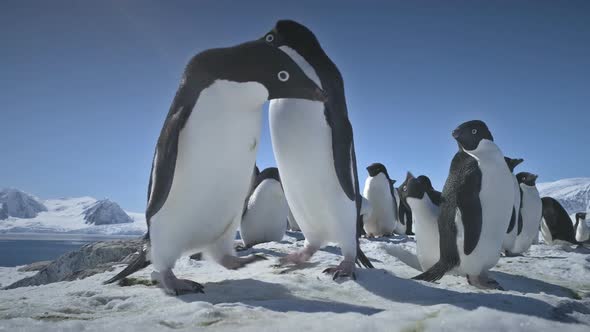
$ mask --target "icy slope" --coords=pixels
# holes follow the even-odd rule
[[[322,273],[323,269],[340,261],[339,250],[332,247],[319,251],[305,267],[298,269],[281,269],[272,267],[278,257],[302,247],[303,242],[287,236],[283,242],[258,245],[252,251],[267,255],[269,260],[255,263],[241,270],[230,271],[210,262],[181,259],[175,269],[177,276],[197,281],[205,285],[205,294],[193,294],[172,298],[153,286],[135,286],[101,285],[103,281],[114,275],[119,269],[82,280],[0,291],[0,331],[194,331],[205,327],[212,331],[421,331],[427,330],[466,331],[492,330],[497,331],[587,331],[590,323],[590,261],[587,253],[536,244],[524,257],[502,258],[492,274],[508,291],[480,291],[468,285],[463,277],[445,276],[438,285],[410,280],[418,272],[396,257],[409,261],[415,260],[415,243],[404,236],[389,239],[363,240],[361,245],[377,268],[373,270],[358,270],[358,281],[335,282]],[[7,284],[22,275],[15,269],[0,269],[0,282]],[[142,279],[148,279],[152,269],[149,267],[133,276]]]
[[[574,214],[578,212],[590,210],[590,178],[572,178],[568,179],[564,179],[553,182],[543,183],[539,183],[537,186],[542,197],[547,196],[552,197],[559,201],[567,211],[570,214]]]
[[[5,219],[8,217],[23,218],[35,218],[40,212],[47,211],[47,208],[33,196],[19,190],[11,188],[0,190],[0,207],[2,211],[0,214],[0,220]]]

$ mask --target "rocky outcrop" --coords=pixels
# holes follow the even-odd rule
[[[127,215],[123,209],[116,203],[107,199],[102,200],[98,201],[90,207],[85,210],[83,214],[84,218],[86,224],[101,225],[119,224],[128,223],[132,223],[133,219]]]
[[[6,287],[5,289],[10,289],[22,287],[42,285],[62,281],[67,281],[86,278],[95,274],[104,272],[111,269],[116,264],[127,264],[131,262],[134,257],[134,253],[138,252],[142,247],[144,243],[141,239],[128,240],[102,241],[85,245],[79,249],[65,254],[60,257],[56,260],[42,268],[38,273],[33,276],[22,279]]]
[[[46,207],[34,197],[26,193],[16,189],[4,189],[0,191],[0,204],[4,205],[1,210],[5,211],[0,213],[0,219],[7,219],[1,217],[4,213],[7,217],[26,218],[35,218],[39,212],[47,211]]]
[[[8,214],[7,209],[6,211],[4,203],[0,203],[0,220],[4,220],[8,218],[9,217]]]

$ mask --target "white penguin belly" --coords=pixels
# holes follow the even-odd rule
[[[478,164],[482,174],[481,190],[479,195],[482,213],[482,226],[478,242],[474,250],[467,256],[464,250],[464,231],[459,210],[457,210],[456,226],[458,234],[457,243],[460,259],[460,270],[464,273],[470,275],[477,275],[492,268],[499,260],[502,244],[510,219],[514,203],[514,187],[513,176],[508,169],[502,156],[500,153],[498,158],[490,158]]]
[[[415,233],[417,257],[422,268],[422,271],[426,271],[439,261],[440,255],[438,220],[440,212],[440,208],[432,203],[426,193],[422,199],[408,197],[407,201],[412,211],[413,223]]]
[[[546,223],[545,219],[543,216],[541,219],[541,234],[545,243],[548,244],[552,244],[553,242],[553,240],[552,235],[548,226]]]
[[[516,178],[513,175],[514,185],[514,193],[515,197],[514,202],[514,210],[515,215],[514,226],[510,232],[505,235],[502,246],[502,250],[506,250],[512,252],[513,252],[514,247],[517,236],[518,230],[518,226],[519,212],[521,200],[520,195],[520,187]]]
[[[225,81],[216,81],[213,85],[202,91],[192,112],[179,136],[178,149],[173,181],[166,201],[160,210],[151,218],[150,231],[152,260],[157,269],[171,268],[178,257],[184,253],[198,250],[213,243],[230,228],[237,230],[239,224],[234,221],[240,214],[248,191],[260,133],[262,106],[268,94],[265,88],[257,83],[237,83]]]
[[[344,242],[356,241],[356,203],[347,197],[338,180],[334,166],[331,129],[326,122],[323,103],[293,99],[280,99],[271,101],[269,111],[272,146],[280,173],[287,200],[293,215],[309,243],[318,246],[324,245],[328,242],[337,242],[344,246]]]
[[[369,201],[372,208],[372,218],[367,218],[367,221],[364,225],[365,233],[377,236],[389,235],[393,232],[396,220],[394,210],[395,206],[391,193],[389,181],[383,173],[380,173],[374,177],[368,177],[365,183],[363,196]]]
[[[587,225],[586,220],[582,219],[581,221],[580,219],[578,226],[576,230],[576,240],[579,242],[585,242],[589,240],[590,236],[590,230]]]
[[[521,234],[516,239],[513,252],[519,254],[525,252],[533,243],[535,236],[538,236],[538,231],[542,216],[542,203],[540,195],[536,187],[532,187],[524,185],[522,187],[523,191],[522,202],[521,201],[522,206],[521,213],[522,213],[523,227]]]
[[[247,210],[242,219],[240,227],[240,235],[245,245],[250,246],[255,244],[273,241],[281,241],[287,228],[288,206],[280,183],[273,179],[268,179],[261,182],[250,197]]]

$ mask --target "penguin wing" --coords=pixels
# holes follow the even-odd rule
[[[160,134],[156,147],[154,155],[148,188],[148,198],[146,212],[146,220],[149,231],[150,220],[162,207],[166,201],[173,181],[178,149],[179,136],[193,110],[201,91],[212,83],[212,82],[206,75],[199,75],[196,69],[198,57],[194,57],[186,67],[184,75],[167,116]]]
[[[461,218],[464,230],[464,253],[468,255],[473,252],[479,242],[482,226],[482,210],[479,195],[481,190],[482,174],[475,159],[469,156],[462,169],[461,182],[457,189],[457,207],[461,214]]]

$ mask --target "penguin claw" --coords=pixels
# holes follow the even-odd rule
[[[340,265],[333,267],[326,268],[323,272],[323,273],[328,274],[332,274],[332,278],[334,281],[341,278],[349,278],[353,280],[356,280],[356,275],[354,271],[354,262],[352,265],[346,262],[342,262]]]

